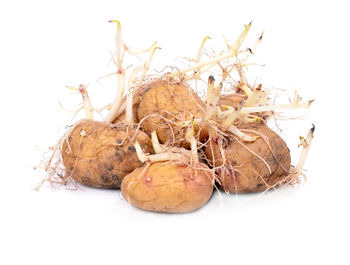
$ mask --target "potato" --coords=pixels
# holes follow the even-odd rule
[[[173,82],[160,80],[156,80],[148,84],[148,88],[143,95],[138,110],[138,117],[140,121],[146,117],[141,126],[149,134],[154,130],[156,130],[160,143],[172,142],[181,140],[185,138],[185,134],[186,128],[181,128],[175,124],[190,119],[192,114],[196,118],[202,118],[205,113],[205,106],[199,97],[184,84]],[[181,141],[181,146],[189,146],[185,141]]]
[[[146,210],[158,212],[179,213],[191,212],[201,207],[208,201],[212,194],[213,188],[213,177],[207,166],[201,163],[197,164],[195,169],[186,165],[173,162],[157,162],[150,165],[145,165],[144,167],[138,168],[124,178],[121,188],[123,197],[129,202],[136,207]]]
[[[254,142],[244,142],[237,138],[233,138],[229,139],[224,146],[224,152],[226,159],[226,164],[217,171],[219,181],[221,186],[226,192],[235,193],[239,193],[263,191],[279,182],[289,174],[290,165],[291,159],[289,150],[286,144],[281,137],[266,126],[261,123],[255,123],[254,125],[248,124],[239,126],[239,129],[249,135],[259,135],[244,130],[254,131],[265,137],[270,146],[270,148],[261,136]],[[210,162],[213,163],[213,153],[215,158],[215,167],[221,166],[223,162],[218,144],[213,141],[206,146],[205,153]],[[210,147],[211,143],[212,151]]]
[[[135,134],[135,129],[121,125],[115,125],[89,120],[82,120],[74,126],[67,137],[64,141],[62,147],[62,157],[63,163],[66,169],[66,174],[71,175],[72,178],[78,182],[88,186],[100,188],[119,188],[124,176],[143,164],[138,159],[134,148],[130,140]],[[138,130],[136,138],[145,152],[152,152],[151,140],[144,132]]]

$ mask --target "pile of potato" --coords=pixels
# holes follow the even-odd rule
[[[302,173],[302,168],[313,136],[314,126],[306,138],[300,138],[303,149],[302,156],[297,166],[292,167],[290,152],[286,144],[280,136],[269,128],[268,121],[278,109],[306,107],[310,105],[311,101],[301,104],[298,96],[292,104],[280,105],[273,105],[261,85],[250,85],[244,77],[241,61],[237,60],[241,45],[249,29],[249,24],[227,52],[227,58],[221,54],[222,60],[234,57],[236,64],[231,70],[226,66],[220,76],[209,75],[206,83],[207,94],[205,99],[201,98],[193,87],[193,81],[199,79],[197,75],[205,73],[204,67],[221,63],[220,58],[202,64],[198,55],[196,66],[182,70],[177,70],[149,79],[145,78],[145,70],[139,82],[130,77],[127,93],[119,87],[117,96],[105,121],[94,121],[89,104],[85,108],[88,118],[75,123],[60,144],[60,153],[63,169],[61,175],[64,180],[71,179],[84,185],[97,188],[121,189],[124,200],[141,209],[158,212],[190,212],[203,206],[210,198],[215,187],[229,193],[242,193],[263,191],[283,185],[296,183]],[[234,70],[238,71],[240,77],[238,81],[230,84],[230,93],[223,92],[229,77],[228,73]],[[119,57],[116,53],[119,80],[125,78]],[[120,42],[120,23],[117,21],[117,49]],[[88,92],[84,90],[84,103],[90,104],[89,100],[85,100]],[[136,76],[140,71],[135,71],[131,76]],[[150,66],[145,63],[143,69]],[[155,49],[150,49],[153,55]],[[217,77],[222,80],[216,82]]]

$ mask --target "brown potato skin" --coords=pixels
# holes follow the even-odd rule
[[[232,193],[242,193],[264,191],[269,187],[274,185],[280,181],[289,174],[291,159],[289,150],[286,144],[281,137],[266,126],[260,123],[255,125],[247,124],[239,126],[240,130],[248,129],[259,133],[268,139],[272,152],[264,140],[260,137],[254,142],[250,143],[237,140],[233,138],[229,140],[227,145],[224,150],[226,158],[226,164],[224,168],[220,169],[217,173],[220,184],[223,190]],[[215,166],[223,165],[222,158],[217,143],[211,142],[215,159]],[[213,162],[213,156],[208,143],[205,153],[209,161]],[[247,147],[266,161],[270,167],[272,174],[268,169],[265,163],[255,155],[246,149]],[[250,135],[258,135],[253,133],[245,132]]]
[[[75,180],[80,183],[91,187],[102,188],[109,188],[113,189],[120,188],[121,182],[125,175],[131,172],[142,164],[138,159],[133,145],[129,141],[134,134],[136,129],[122,125],[115,125],[88,120],[82,120],[75,125],[62,144],[62,157],[63,163],[66,169],[66,174],[70,175]],[[145,152],[152,152],[151,140],[145,132],[139,131],[136,138],[139,142]],[[82,130],[85,132],[86,136],[81,135]]]
[[[208,170],[207,166],[201,163],[196,165],[196,170],[186,165],[173,162],[163,163],[165,162],[159,162],[149,165],[145,165],[144,167],[138,168],[124,178],[121,188],[123,197],[134,206],[141,209],[157,212],[178,213],[184,213],[193,211],[204,205],[211,197],[213,190],[213,177]]]
[[[185,134],[186,128],[181,128],[172,123],[166,121],[166,119],[176,123],[190,119],[191,114],[196,118],[200,118],[204,117],[205,106],[201,99],[188,87],[184,84],[162,80],[157,80],[147,84],[148,87],[145,91],[140,102],[138,112],[138,117],[140,121],[149,115],[153,114],[157,114],[160,116],[151,116],[144,120],[141,126],[149,134],[154,130],[156,130],[160,143],[178,141],[185,138]],[[182,146],[188,146],[187,142],[183,140],[180,144]]]

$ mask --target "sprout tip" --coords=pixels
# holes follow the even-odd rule
[[[309,106],[316,100],[314,99],[310,100],[308,102]]]
[[[315,129],[315,125],[313,123],[312,126],[311,130],[312,134],[314,133]]]
[[[115,22],[116,23],[119,25],[120,25],[120,21],[116,20],[110,20],[107,22],[111,23]]]
[[[264,34],[264,30],[263,30],[259,38],[259,40],[262,40]]]

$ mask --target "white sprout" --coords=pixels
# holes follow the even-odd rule
[[[315,128],[314,124],[311,129],[309,131],[305,140],[302,136],[300,137],[301,143],[302,144],[300,144],[303,148],[297,164],[292,170],[291,175],[293,175],[297,177],[304,174],[302,172],[311,144],[311,143],[313,139]]]
[[[146,155],[143,151],[139,143],[136,141],[134,145],[138,158],[142,163],[149,162],[157,162],[174,160],[175,161],[179,161],[182,159],[182,155],[179,153],[169,152],[165,152],[157,154],[151,155]]]
[[[156,153],[162,153],[164,151],[163,148],[159,142],[157,135],[157,133],[154,129],[154,132],[153,130],[151,134],[152,144],[153,148]]]
[[[72,90],[78,90],[82,96],[83,100],[83,106],[85,113],[86,118],[92,120],[94,119],[93,109],[90,98],[87,91],[87,87],[85,85],[81,84],[80,84],[79,88],[75,88],[70,86],[65,86],[68,88]],[[80,110],[79,108],[78,112]]]

